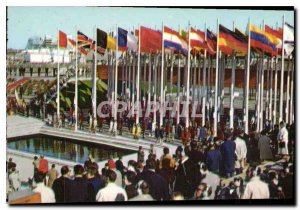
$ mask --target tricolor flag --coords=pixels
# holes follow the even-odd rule
[[[171,49],[173,49],[177,52],[182,53],[180,54],[187,55],[188,53],[188,47],[186,41],[182,38],[178,32],[171,29],[165,26],[164,27],[164,36],[163,34],[164,40],[164,47]]]
[[[127,49],[127,37],[128,31],[124,29],[118,27],[118,50],[123,51],[127,51],[128,47]]]
[[[133,51],[137,51],[137,39],[132,33],[128,33],[128,31],[124,29],[120,28],[118,28],[118,50],[122,51],[126,51],[128,50]]]
[[[193,28],[191,28],[190,33],[190,43],[191,49],[195,49],[195,50],[199,51],[203,49],[207,49],[207,45],[205,41],[205,33],[199,30],[197,30]]]
[[[279,42],[277,38],[273,36],[268,33],[261,30],[257,27],[252,24],[250,24],[250,31],[251,35],[250,40],[251,47],[254,47],[259,49],[267,53],[272,55],[272,56],[277,54],[277,51],[276,46],[277,46]]]
[[[222,53],[227,54],[232,54],[233,52],[237,52],[242,54],[245,55],[247,54],[247,44],[248,42],[246,41],[241,37],[237,35],[238,34],[228,29],[222,25],[220,23],[219,28],[219,48]]]
[[[151,53],[155,53],[162,50],[162,33],[158,31],[148,28],[141,26],[140,29],[140,51],[142,52]]]
[[[265,32],[277,39],[278,39],[278,43],[279,42],[277,46],[275,47],[280,48],[282,47],[282,37],[283,39],[282,31],[273,29],[267,25],[265,25]]]
[[[97,29],[97,43],[98,53],[100,50],[101,54],[104,54],[106,49],[112,50],[116,50],[116,42],[114,38],[106,32],[100,29]]]
[[[64,32],[60,31],[59,32],[58,39],[59,41],[58,46],[59,44],[59,48],[66,48],[67,46],[67,36]]]
[[[248,36],[246,35],[237,28],[236,27],[234,33],[235,31],[235,33],[242,41],[247,43],[248,45]],[[252,47],[251,46],[251,50],[250,53],[252,54],[261,54],[262,52],[262,51],[256,48]],[[238,53],[235,55],[238,57],[242,56],[242,57],[246,55]],[[255,55],[253,55],[254,58]]]
[[[216,54],[217,38],[217,37],[214,33],[207,29],[207,43],[208,53],[212,55]]]
[[[107,49],[114,51],[116,50],[116,42],[115,38],[112,38],[114,37],[108,34],[107,39]]]

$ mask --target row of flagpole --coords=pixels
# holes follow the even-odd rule
[[[269,67],[269,58],[267,61],[267,84],[266,99],[271,101],[266,109],[267,117],[272,120],[272,123],[276,121],[277,107],[277,64],[278,56],[271,58]],[[224,90],[223,88],[220,94],[220,89],[224,84],[219,81],[219,77],[225,77],[223,72],[221,76],[218,71],[226,67],[222,64],[218,65],[222,58],[219,48],[219,20],[217,20],[217,45],[215,75],[214,111],[213,115],[214,121],[213,127],[215,136],[217,133],[217,124],[219,120],[220,113],[220,106],[223,104]],[[264,98],[264,52],[261,59],[257,59],[258,65],[258,73],[257,77],[258,83],[257,104],[257,131],[262,130],[263,126]],[[251,22],[249,17],[248,28],[248,45],[246,74],[245,99],[245,110],[244,121],[245,133],[249,133],[249,89],[250,67],[250,55],[251,43],[250,45],[251,33],[250,26]],[[135,101],[140,103],[140,70],[141,62],[140,41],[138,42],[137,63],[137,72],[135,75],[135,65],[134,67],[135,58],[132,62],[132,68],[133,72],[132,76],[133,86],[136,82],[136,87],[132,88],[133,92],[131,97],[133,106]],[[162,23],[162,43],[160,85],[160,117],[159,121],[161,127],[163,124],[163,107],[165,103],[166,92],[164,84],[164,58],[164,26]],[[112,109],[114,119],[117,120],[118,72],[118,27],[116,26],[117,33],[116,37],[115,68],[114,77],[108,79],[114,79],[114,91],[111,92],[111,99],[114,106]],[[289,57],[287,73],[286,112],[286,122],[290,122],[293,117],[293,85],[293,81],[290,82],[290,57]],[[205,48],[203,57],[202,74],[202,86],[204,91],[202,93],[202,126],[205,126],[207,97],[206,78],[207,52]],[[95,41],[93,79],[93,91],[92,95],[93,117],[97,117],[96,111],[97,101],[96,85],[97,69],[97,30],[95,26]],[[233,128],[234,116],[235,62],[235,55],[233,51],[232,58],[231,85],[230,88],[230,128]],[[279,122],[283,120],[283,110],[284,66],[284,34],[282,40],[281,67],[281,73],[279,109]],[[78,102],[78,39],[76,35],[75,86],[74,109],[75,125],[75,131],[77,130]],[[190,76],[191,66],[190,62],[191,58],[190,39],[191,27],[189,22],[188,27],[188,47],[186,81],[186,94],[185,101],[189,102],[190,94]],[[60,117],[60,83],[59,44],[57,47],[57,70],[57,116]],[[157,60],[154,58],[153,66],[151,66],[151,54],[149,57],[149,80],[151,80],[151,71],[153,68],[154,74],[154,100],[156,101]],[[179,56],[178,61],[177,102],[179,106],[180,96],[180,66],[181,60]],[[171,72],[169,96],[171,100],[173,83],[173,54],[171,54]],[[189,110],[189,103],[187,103],[185,109],[185,126],[190,127]],[[195,53],[193,92],[193,101],[194,101],[196,85],[195,86],[196,60],[196,55]],[[198,101],[200,93],[200,86],[201,56],[199,56],[199,75],[198,80],[199,84]],[[273,71],[275,74],[275,82],[274,107],[272,111],[273,95]],[[150,102],[151,96],[151,88],[149,83],[148,92],[148,103]],[[130,82],[131,78],[129,65],[128,86],[131,87]],[[139,111],[137,111],[135,121],[139,124]],[[145,59],[144,79],[146,78],[146,61]],[[179,123],[179,109],[176,118],[176,122]],[[156,114],[154,114],[153,124],[156,124]],[[283,35],[284,31],[285,19],[283,15]],[[141,31],[139,26],[139,39],[141,36]],[[292,69],[292,81],[294,78],[294,72]],[[205,41],[208,35],[205,32]],[[134,92],[136,89],[136,101]],[[209,73],[209,82],[210,84],[210,70]],[[289,92],[291,86],[291,95]],[[268,80],[271,76],[271,81]],[[233,29],[235,28],[233,23]]]

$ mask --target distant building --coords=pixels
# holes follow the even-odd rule
[[[27,43],[26,47],[27,48],[20,53],[23,54],[24,62],[33,63],[55,63],[59,60],[60,63],[70,63],[71,61],[72,55],[74,54],[74,50],[72,49],[59,49],[59,51],[57,51],[57,40],[53,41],[53,39],[49,36],[45,36],[45,38],[44,39],[40,37],[34,36],[30,38],[29,39]]]

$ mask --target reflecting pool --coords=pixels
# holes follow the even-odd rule
[[[42,154],[46,156],[69,161],[84,163],[88,158],[89,153],[91,153],[95,160],[97,162],[113,158],[130,154],[134,153],[136,152],[132,150],[128,150],[121,148],[112,147],[105,145],[95,144],[76,141],[72,141],[72,139],[68,139],[56,137],[45,135],[37,135],[33,136],[14,139],[9,139],[7,146],[8,148],[32,154],[36,154],[38,155]]]

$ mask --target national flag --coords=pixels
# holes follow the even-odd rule
[[[273,36],[268,33],[261,30],[257,27],[252,24],[250,26],[250,34],[251,32],[250,41],[251,46],[263,50],[263,51],[272,55],[276,55],[277,54],[277,50],[276,47],[278,44],[279,43],[277,38]]]
[[[122,51],[126,51],[128,49],[127,46],[127,37],[128,31],[124,29],[118,27],[118,50]]]
[[[127,46],[128,50],[135,51],[137,51],[138,45],[138,39],[133,33],[132,31],[131,33],[127,33]]]
[[[165,26],[164,27],[164,32],[163,36],[164,40],[164,47],[171,49],[174,49],[175,51],[180,53],[187,56],[188,48],[187,44],[185,40],[181,38],[180,34],[178,32],[171,29]]]
[[[91,49],[92,43],[93,45],[93,40],[89,38],[89,37],[82,33],[83,32],[78,31],[77,33],[78,47],[79,48]]]
[[[217,37],[214,33],[207,29],[207,41],[206,39],[208,49],[208,53],[212,55],[216,54],[217,38]]]
[[[76,41],[72,40],[74,39],[68,38],[68,42],[74,49],[76,46]],[[78,49],[83,55],[87,55],[89,53],[82,47],[78,48]]]
[[[190,31],[190,45],[191,49],[195,49],[195,50],[199,51],[203,49],[207,49],[207,45],[205,41],[205,33],[199,30],[197,30],[193,28],[191,28]]]
[[[284,36],[283,34],[284,40],[284,47],[285,53],[286,55],[290,55],[293,52],[295,43],[294,40],[294,27],[287,23],[285,23],[284,28]]]
[[[158,32],[159,31],[154,30],[141,26],[140,29],[140,51],[142,52],[151,53],[155,53],[162,50],[162,33]]]
[[[115,51],[113,50],[116,50],[116,42],[115,38],[112,37],[114,36],[108,35],[107,38],[107,49]]]
[[[277,43],[279,44],[275,47],[280,48],[282,47],[282,37],[283,39],[282,31],[273,29],[267,25],[265,25],[265,32],[274,37],[275,38],[277,38],[279,43]]]
[[[237,52],[241,53],[245,55],[247,54],[247,42],[240,37],[234,32],[228,29],[222,25],[220,23],[219,28],[219,48],[222,53],[228,54],[232,54],[233,52]]]
[[[179,32],[180,36],[185,40],[187,40],[188,36],[187,37],[187,32],[182,29],[180,29]]]
[[[107,46],[107,34],[106,32],[102,30],[97,28],[97,46],[105,50],[106,50]]]
[[[66,48],[67,46],[67,36],[64,32],[60,31],[59,32],[59,36],[58,34],[59,38],[58,36],[59,43],[57,44],[59,44],[59,48]]]
[[[248,45],[248,36],[246,35],[237,28],[236,27],[234,33],[235,31],[235,33],[242,41],[247,43],[247,47]],[[251,47],[251,51],[249,52],[253,53],[260,54],[262,53],[262,51],[256,48],[249,46]],[[237,57],[242,56],[246,56],[243,54],[237,53],[236,55]],[[248,48],[247,49],[248,51]]]

